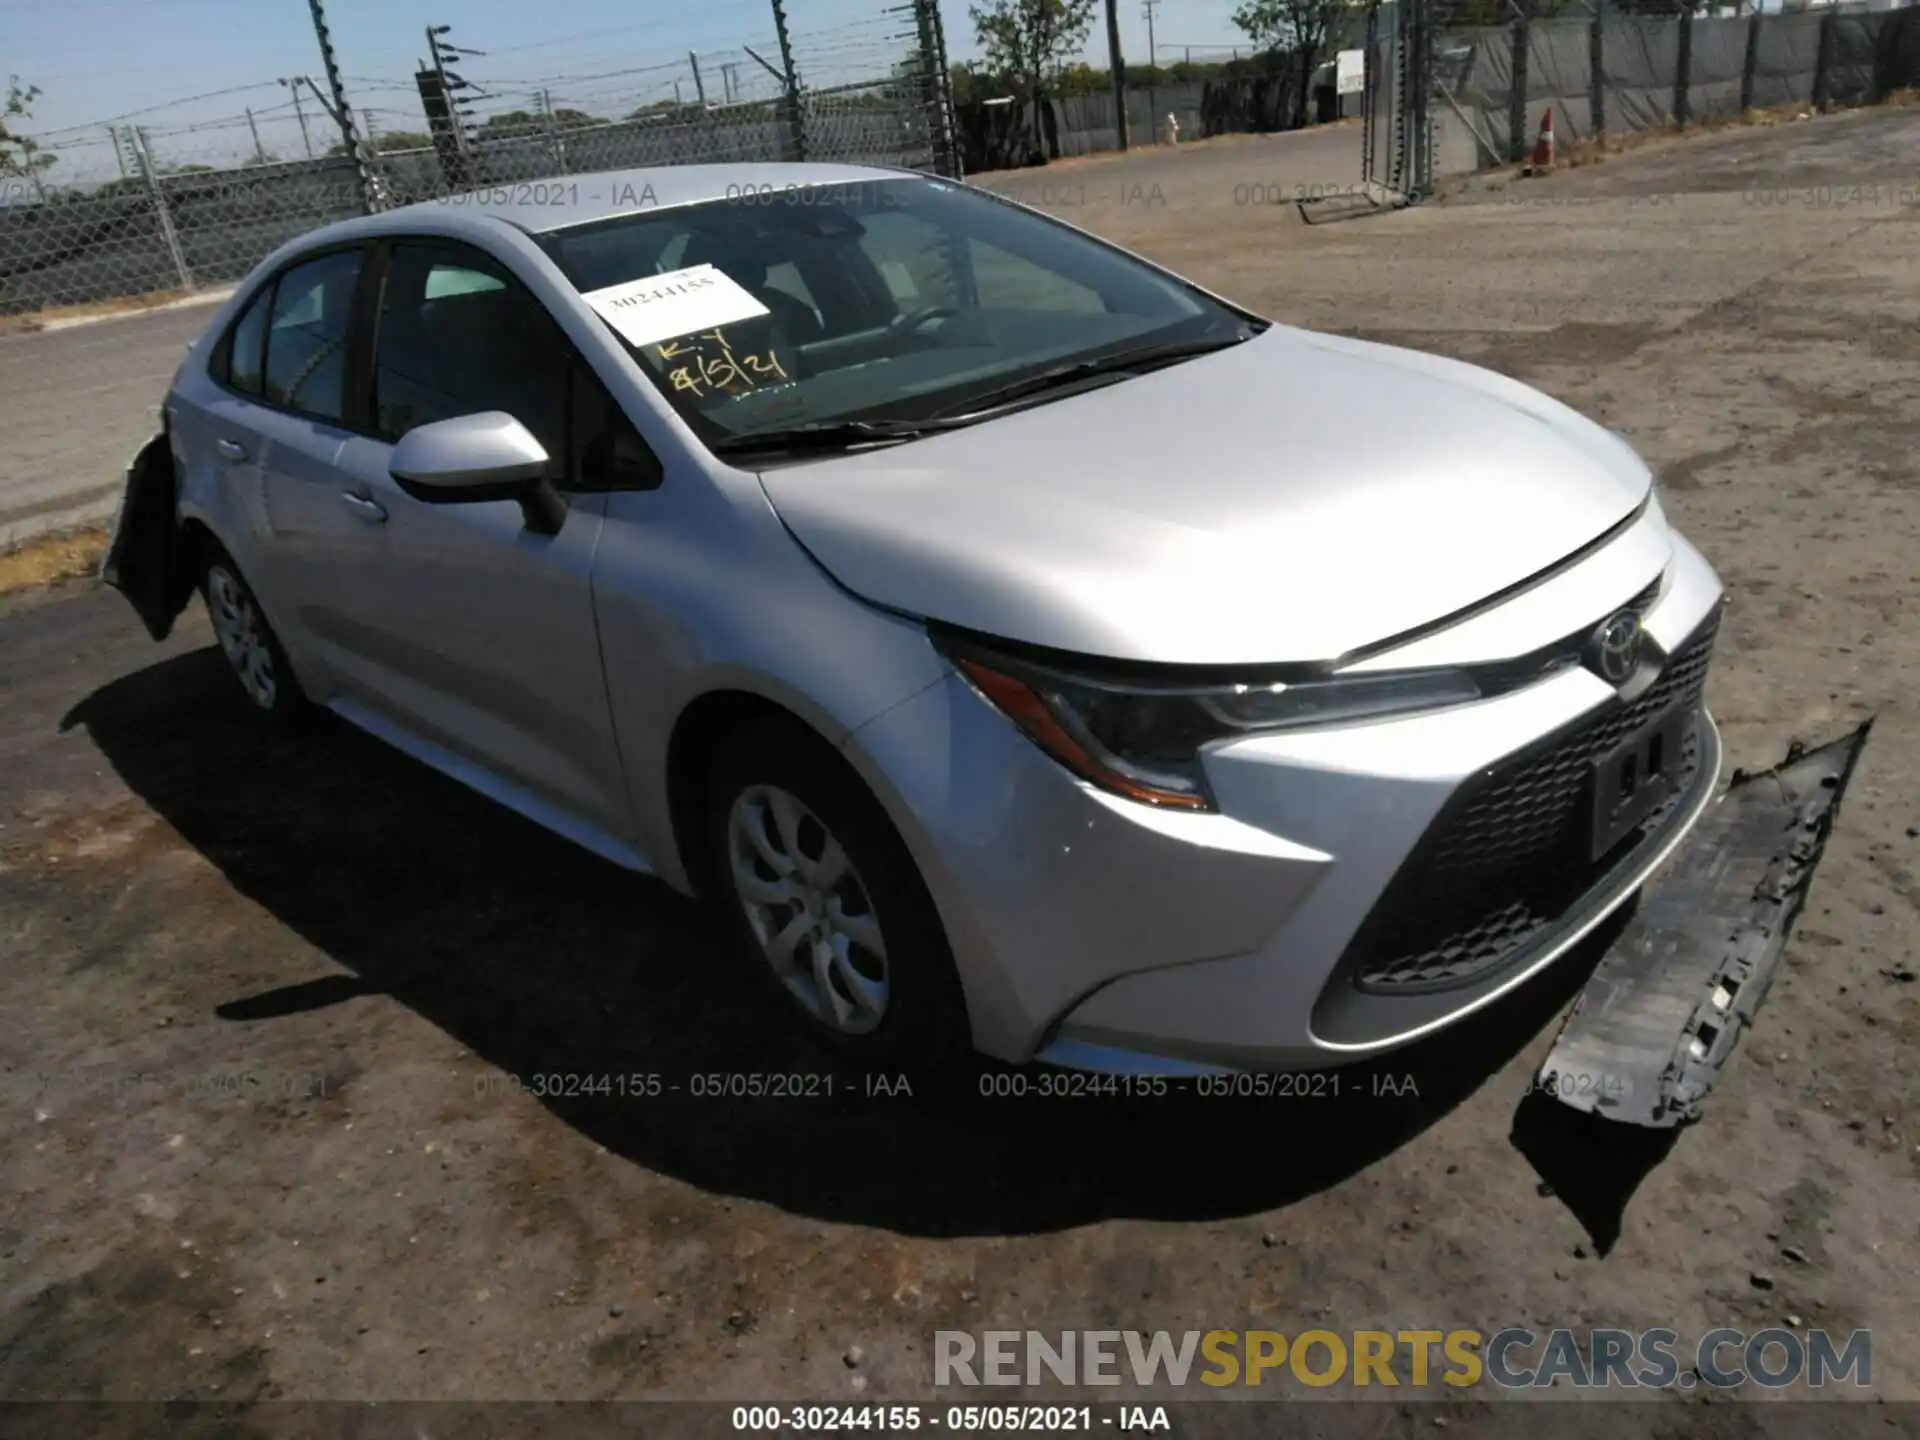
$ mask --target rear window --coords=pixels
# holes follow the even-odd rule
[[[218,376],[235,389],[257,396],[261,393],[263,348],[267,316],[273,289],[268,285],[230,329],[227,348],[224,354],[225,374]]]
[[[346,347],[353,300],[362,257],[356,249],[322,256],[286,271],[276,284],[271,308],[261,395],[267,402],[337,423],[344,418]]]

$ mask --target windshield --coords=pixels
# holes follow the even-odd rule
[[[1071,229],[978,193],[928,177],[799,188],[632,215],[546,234],[540,239],[575,286],[628,344],[646,373],[707,443],[729,449],[756,435],[851,421],[905,422],[964,413],[970,397],[994,395],[1028,376],[1145,347],[1228,340],[1248,332],[1247,317]]]

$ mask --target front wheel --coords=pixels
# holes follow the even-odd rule
[[[882,810],[836,752],[792,725],[753,726],[725,743],[711,771],[707,823],[715,893],[751,969],[774,988],[814,1037],[851,1061],[889,1067],[936,1069],[966,1054],[969,1034],[965,1003],[941,922],[912,858]]]
[[[254,594],[225,550],[214,547],[203,572],[201,590],[220,648],[236,681],[253,708],[279,723],[289,723],[304,716],[308,705],[280,643]]]

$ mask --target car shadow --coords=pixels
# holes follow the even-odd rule
[[[1198,1219],[1266,1212],[1333,1186],[1417,1136],[1497,1073],[1572,999],[1604,949],[1608,933],[1488,1010],[1373,1067],[1353,1067],[1263,1098],[1035,1096],[1051,1072],[994,1067],[906,1095],[892,1078],[861,1075],[827,1061],[751,983],[702,906],[599,860],[343,724],[325,720],[297,737],[271,731],[235,695],[216,650],[174,657],[110,682],[72,708],[62,727],[82,726],[124,781],[244,895],[349,971],[225,1001],[216,1013],[233,1024],[262,1024],[371,993],[392,996],[509,1076],[660,1076],[662,1094],[543,1096],[553,1115],[612,1152],[708,1191],[763,1200],[799,1214],[928,1236],[1048,1231],[1111,1217]],[[697,1077],[831,1075],[832,1097],[697,1097]]]

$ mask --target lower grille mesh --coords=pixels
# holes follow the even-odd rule
[[[1635,700],[1606,709],[1560,737],[1549,750],[1498,766],[1445,812],[1411,854],[1342,968],[1359,988],[1372,991],[1421,991],[1465,985],[1498,969],[1603,879],[1614,863],[1669,822],[1698,777],[1702,753],[1697,716],[1717,628],[1717,613],[1671,657],[1661,679]],[[1679,783],[1673,795],[1605,856],[1591,858],[1587,789],[1592,764],[1678,701],[1697,712],[1687,732]]]

